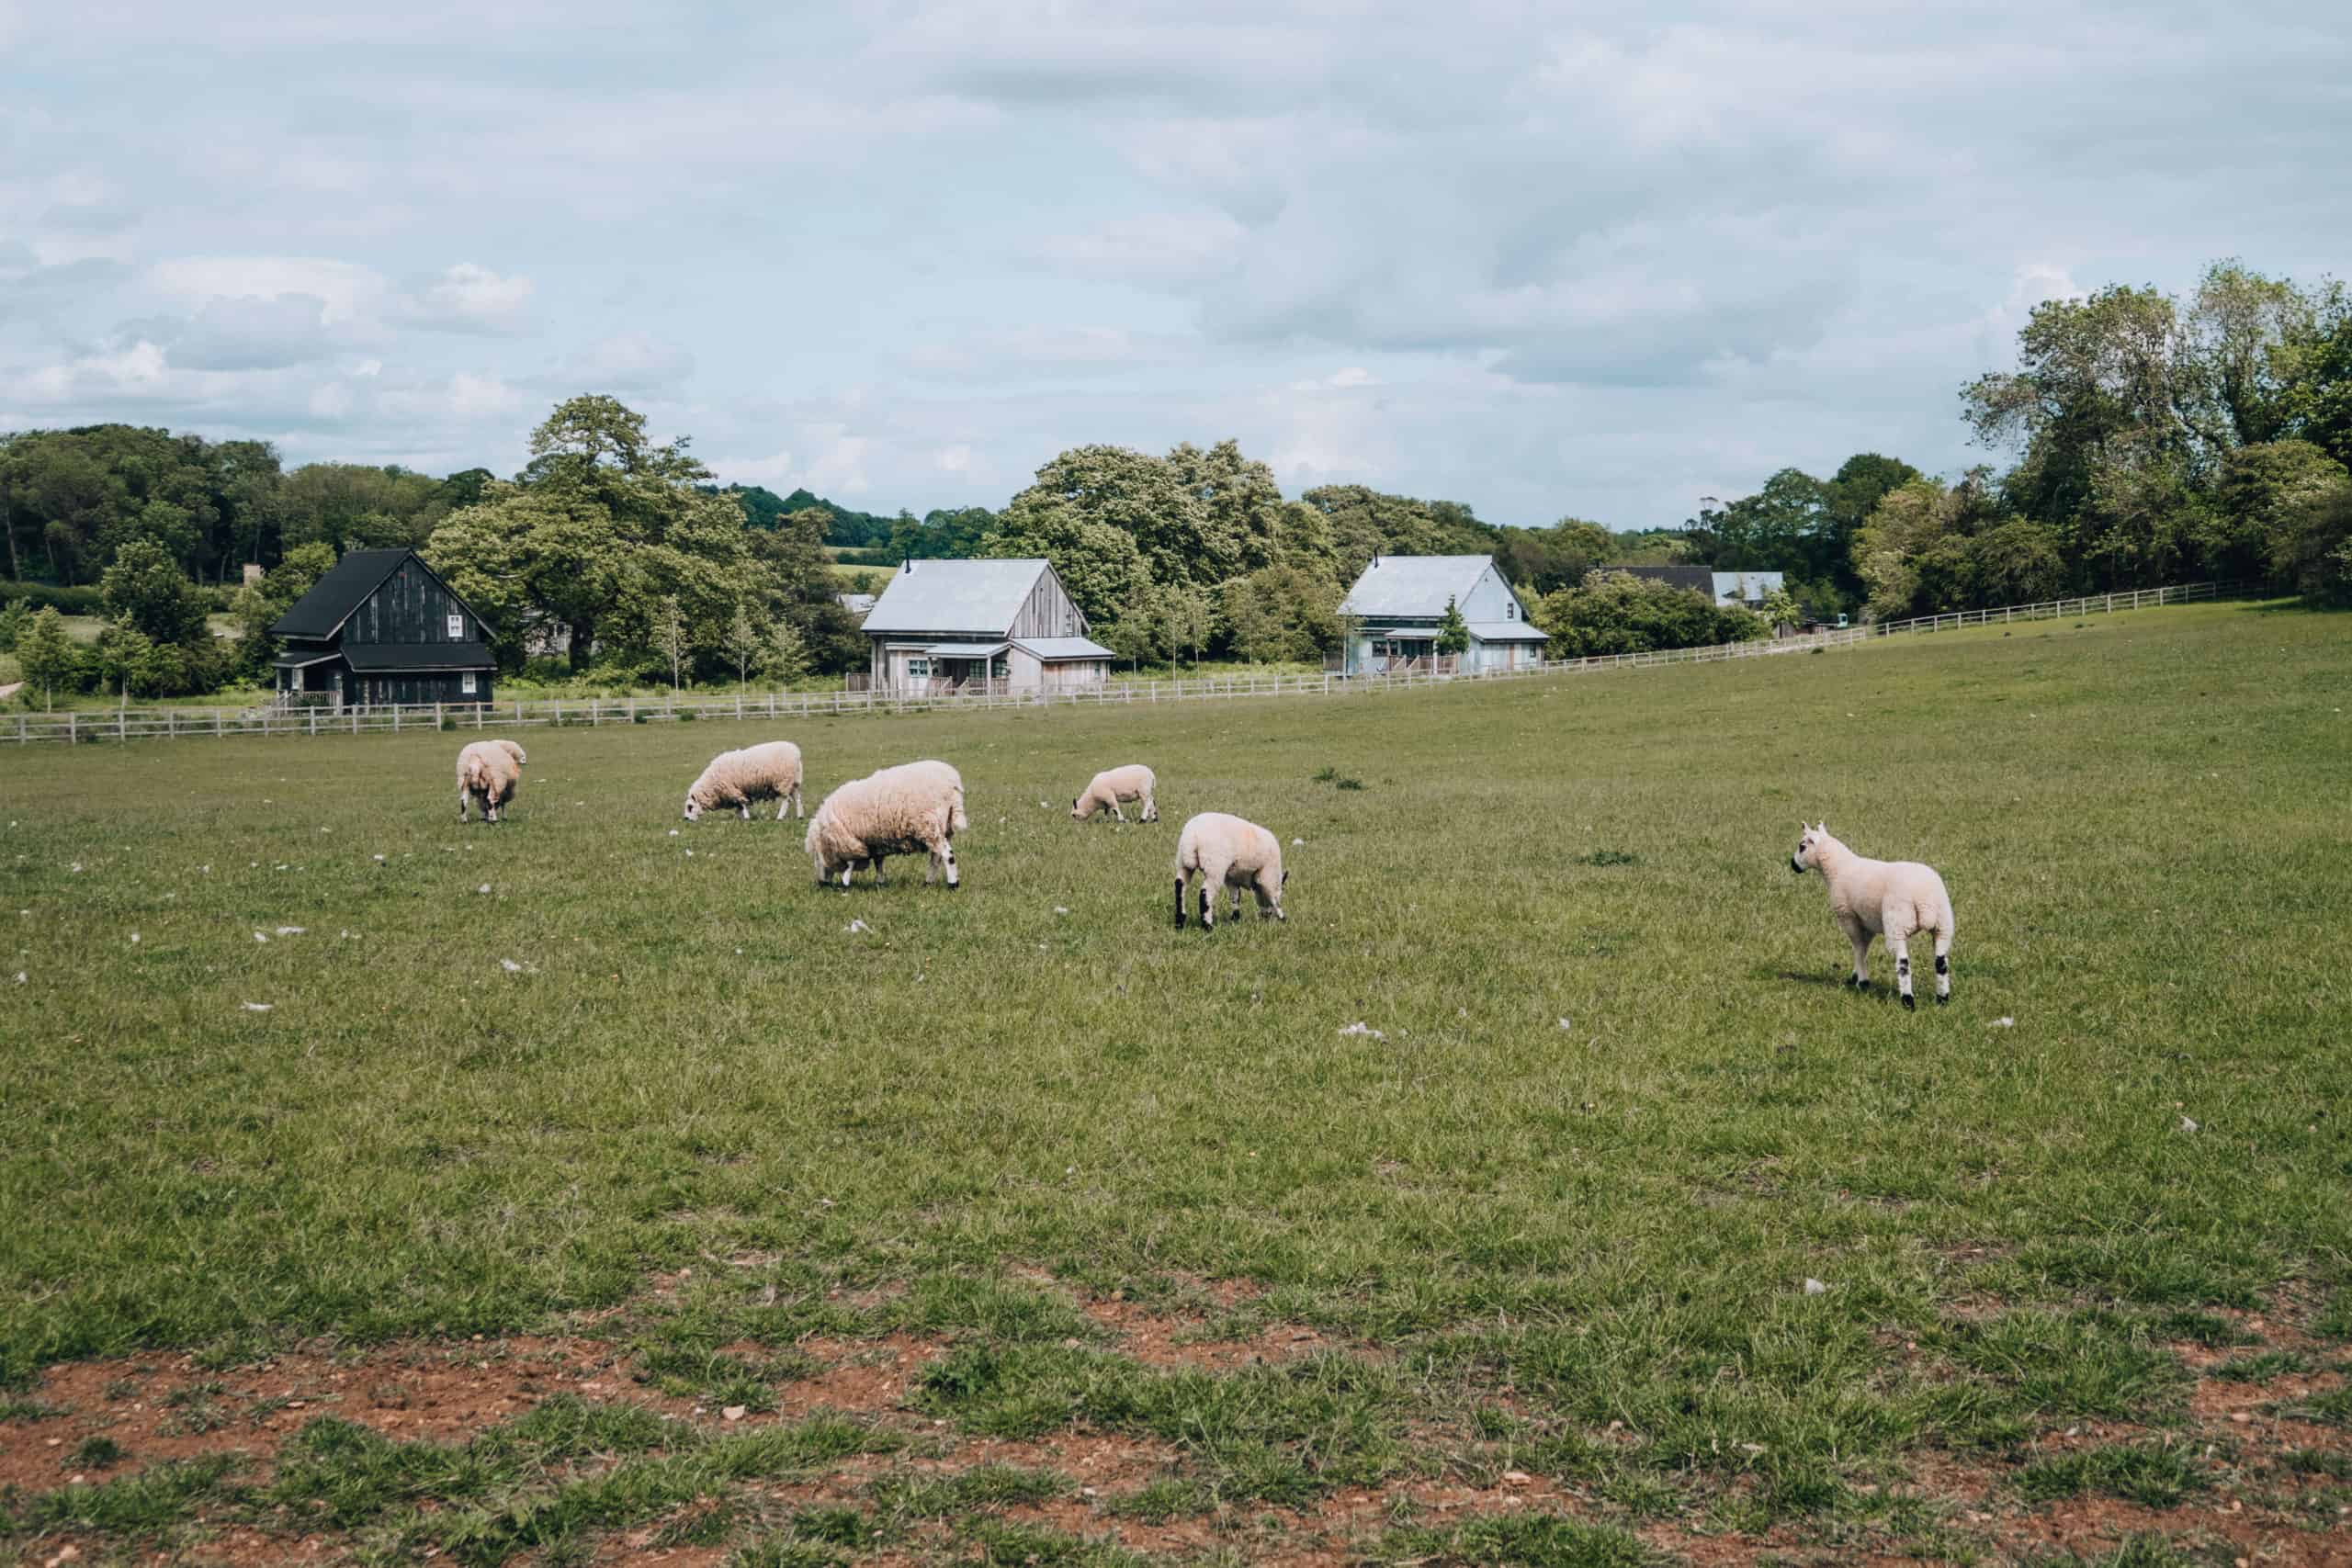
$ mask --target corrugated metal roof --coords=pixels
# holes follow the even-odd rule
[[[868,633],[899,631],[971,632],[1001,636],[1009,631],[1047,562],[1041,559],[916,560],[892,579],[865,617],[862,628]]]
[[[1088,659],[1112,659],[1117,657],[1113,651],[1085,637],[1014,638],[1015,644],[1043,660],[1055,661]]]
[[[930,656],[947,658],[976,659],[990,657],[1006,649],[1011,645],[1006,641],[1001,640],[993,643],[941,643],[926,647],[923,651]]]
[[[280,654],[273,660],[273,667],[282,669],[299,669],[336,658],[336,653],[324,651],[288,651]]]
[[[1343,613],[1368,617],[1442,615],[1448,599],[1464,599],[1491,558],[1486,556],[1398,556],[1379,558],[1361,576],[1340,607]]]
[[[1535,626],[1521,621],[1468,623],[1468,629],[1473,636],[1484,642],[1509,641],[1547,641],[1548,635]]]
[[[423,644],[345,644],[338,650],[355,671],[376,673],[390,671],[490,670],[495,663],[486,646],[475,642]]]
[[[1711,574],[1713,592],[1719,604],[1740,599],[1753,605],[1783,585],[1786,574],[1781,571],[1715,571]]]

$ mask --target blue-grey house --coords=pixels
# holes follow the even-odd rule
[[[1470,641],[1458,667],[1464,671],[1515,668],[1540,660],[1548,637],[1527,621],[1517,598],[1488,556],[1374,557],[1342,603],[1340,612],[1352,620],[1342,658],[1345,673],[1376,673],[1430,659],[1449,601],[1466,622]]]

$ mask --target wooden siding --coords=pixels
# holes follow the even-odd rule
[[[1049,567],[1041,573],[1011,626],[995,631],[994,635],[1019,637],[1058,637],[1086,635],[1088,629],[1082,616],[1061,585],[1057,576]]]
[[[413,558],[401,566],[355,610],[345,625],[340,640],[345,644],[402,645],[440,644],[481,639],[484,629],[469,610],[420,562]],[[459,618],[459,635],[449,635],[450,616]]]
[[[462,690],[467,672],[450,671],[345,674],[345,701],[370,705],[444,704],[453,705],[485,704],[492,700],[492,677],[490,671],[472,672],[476,689],[469,694]]]

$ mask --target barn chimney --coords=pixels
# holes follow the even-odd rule
[[[901,574],[911,574],[914,569],[914,563],[910,558],[902,558],[901,570]]]

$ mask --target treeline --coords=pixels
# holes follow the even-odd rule
[[[1815,614],[1854,608],[1872,618],[1893,618],[2192,580],[2253,580],[2329,604],[2352,602],[2352,304],[2339,284],[2303,285],[2225,261],[2211,265],[2188,296],[2123,286],[2038,307],[2019,334],[2017,368],[1983,377],[1962,390],[1962,413],[1979,444],[2013,458],[2006,470],[1987,463],[1948,481],[1877,456],[1854,458],[1826,482],[1792,468],[1774,474],[1756,494],[1702,511],[1685,528],[1680,547],[1694,565],[1786,570]]]
[[[272,566],[301,544],[322,544],[333,549],[421,545],[444,517],[479,499],[492,474],[479,468],[439,479],[399,468],[320,462],[285,471],[273,446],[255,441],[209,442],[200,436],[127,425],[108,424],[0,434],[0,522],[9,578],[66,585],[95,584],[126,543],[138,538],[154,543],[196,582],[233,583],[245,562]]]

